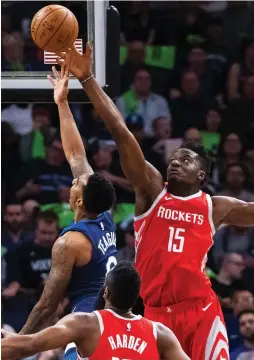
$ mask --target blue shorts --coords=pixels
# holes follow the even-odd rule
[[[93,296],[89,297],[85,297],[76,302],[72,307],[72,312],[93,312],[95,309],[95,305],[97,300],[97,296]],[[63,359],[66,360],[77,360],[78,356],[77,355],[77,351],[75,343],[71,343],[66,347]]]

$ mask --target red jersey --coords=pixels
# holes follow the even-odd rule
[[[136,316],[131,319],[124,318],[112,311],[113,310],[105,309],[107,310],[96,311],[94,312],[98,318],[101,332],[101,337],[96,350],[88,359],[91,360],[149,360],[158,360],[160,359],[157,347],[157,332],[155,323],[140,316]]]
[[[168,193],[166,187],[158,196],[149,210],[142,215],[135,217],[134,227],[135,227],[136,266],[141,278],[141,297],[143,298],[145,305],[152,307],[162,307],[178,303],[187,300],[196,300],[207,296],[211,287],[210,280],[206,275],[205,268],[208,250],[212,246],[213,242],[212,238],[214,231],[214,227],[212,219],[212,202],[210,196],[201,191],[188,197],[178,197]]]

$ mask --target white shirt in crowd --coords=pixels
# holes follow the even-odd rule
[[[28,133],[32,130],[32,103],[27,106],[23,108],[16,105],[17,104],[13,104],[5,108],[1,113],[1,121],[9,123],[15,132],[20,135],[24,135]]]
[[[158,117],[168,117],[171,121],[171,116],[167,101],[161,96],[154,93],[151,93],[148,98],[144,101],[139,100],[135,113],[139,115],[143,118],[144,122],[144,131],[146,136],[153,136],[153,132],[152,125],[153,120]],[[116,101],[116,105],[118,109],[122,115],[124,119],[129,115],[127,107],[125,103],[124,97],[120,96]]]

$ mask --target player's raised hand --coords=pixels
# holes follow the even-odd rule
[[[86,45],[86,49],[85,54],[81,55],[76,49],[74,45],[73,46],[73,47],[66,52],[59,53],[58,55],[60,59],[64,60],[66,64],[69,68],[70,72],[75,76],[81,81],[92,75],[92,48],[91,46],[88,42]],[[59,64],[59,59],[58,62]]]
[[[52,76],[48,76],[49,81],[51,82],[54,87],[54,100],[57,105],[62,102],[67,101],[67,96],[69,91],[68,87],[69,75],[69,68],[66,62],[62,61],[61,63],[60,61],[61,68],[61,72],[59,73],[56,69],[54,65],[52,68],[53,73],[55,77],[55,78],[50,77]]]

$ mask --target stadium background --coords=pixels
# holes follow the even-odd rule
[[[121,17],[121,44],[119,69],[120,83],[120,95],[115,101],[128,126],[139,142],[147,159],[165,175],[168,158],[174,149],[185,139],[203,143],[213,159],[213,166],[205,191],[211,195],[222,194],[236,197],[245,201],[254,201],[254,2],[205,1],[185,2],[136,1],[132,2],[109,2],[119,10]],[[19,331],[39,296],[50,268],[50,251],[59,231],[73,219],[69,207],[69,190],[72,180],[70,170],[65,161],[59,133],[59,122],[56,105],[50,104],[18,104],[19,98],[15,104],[2,104],[2,228],[1,232],[2,276],[2,326],[13,331]],[[211,279],[212,285],[222,302],[229,337],[231,352],[244,343],[244,332],[240,333],[237,315],[242,310],[254,311],[254,228],[244,229],[231,226],[222,226],[214,237],[215,244],[209,254],[207,271]],[[90,104],[72,104],[72,110],[94,170],[101,172],[114,183],[117,194],[117,204],[113,210],[118,236],[119,259],[133,260],[134,254],[133,210],[134,194],[120,167],[117,151],[101,120]],[[29,27],[34,11],[32,1],[28,9],[9,1],[2,4],[2,66],[2,71],[44,70],[43,53],[32,44]],[[86,2],[60,2],[77,14],[85,13]],[[41,359],[59,358],[62,354],[60,349],[35,356]],[[68,298],[60,304],[55,321],[68,312]],[[80,25],[80,37],[86,38],[86,28],[78,17]],[[135,310],[142,313],[141,301]],[[254,335],[254,316],[253,312],[253,331]],[[232,355],[233,360],[239,358]]]

